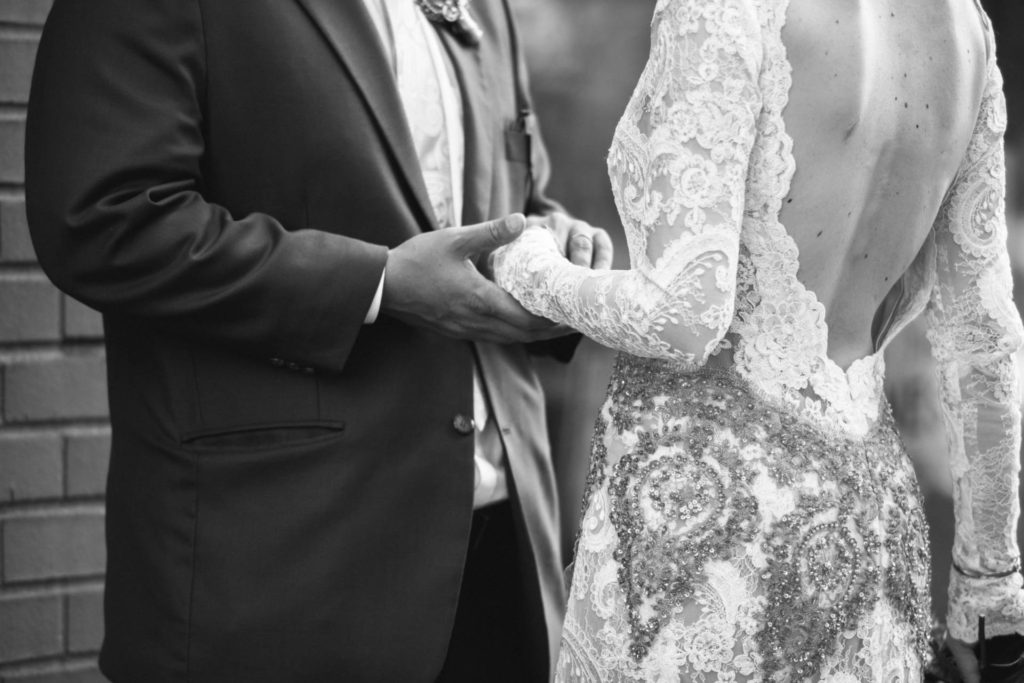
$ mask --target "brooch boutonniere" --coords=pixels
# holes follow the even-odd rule
[[[451,31],[455,37],[465,44],[474,47],[479,45],[483,36],[483,32],[479,25],[469,12],[469,0],[416,0],[416,3],[425,14],[430,21],[443,25]]]

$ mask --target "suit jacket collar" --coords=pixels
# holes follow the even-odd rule
[[[423,227],[428,228],[435,226],[435,220],[401,99],[389,68],[387,54],[364,3],[358,0],[298,0],[315,23],[358,87],[368,108],[377,121],[381,135],[394,157],[402,175],[413,195]]]
[[[387,54],[364,3],[357,0],[298,0],[318,27],[357,85],[379,126],[381,135],[397,161],[398,166],[418,205],[420,217],[426,227],[435,227],[433,212],[403,106],[392,74],[389,70]],[[463,224],[476,224],[489,218],[493,158],[491,137],[487,134],[489,122],[494,120],[490,104],[485,96],[484,77],[481,61],[481,48],[467,48],[444,29],[438,28],[441,39],[454,66],[463,100],[466,155],[464,174],[464,197]]]

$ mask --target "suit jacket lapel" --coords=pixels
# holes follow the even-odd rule
[[[491,184],[493,179],[493,138],[488,133],[488,124],[495,120],[491,105],[486,96],[486,83],[481,61],[481,51],[484,47],[469,48],[461,44],[449,31],[439,27],[435,27],[454,66],[463,101],[465,140],[464,196],[462,225],[471,225],[490,219]]]
[[[431,205],[403,106],[392,74],[389,70],[387,55],[368,11],[361,0],[298,0],[318,27],[357,85],[370,111],[378,123],[380,131],[415,199],[424,229],[435,227]]]

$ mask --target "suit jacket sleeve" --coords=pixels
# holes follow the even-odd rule
[[[203,159],[209,142],[204,138],[205,56],[201,9],[195,0],[56,0],[41,40],[31,92],[26,137],[27,206],[31,231],[42,267],[62,290],[104,313],[143,318],[170,331],[264,357],[277,357],[328,370],[341,370],[369,307],[386,260],[387,249],[328,232],[290,229],[268,214],[236,216],[204,195]]]

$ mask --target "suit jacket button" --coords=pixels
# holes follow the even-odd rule
[[[276,357],[270,359],[270,363],[275,367],[279,368],[284,366],[285,362],[281,359]]]
[[[476,428],[475,421],[466,415],[462,414],[457,414],[453,420],[453,428],[459,433],[463,435],[469,435],[474,433]]]

